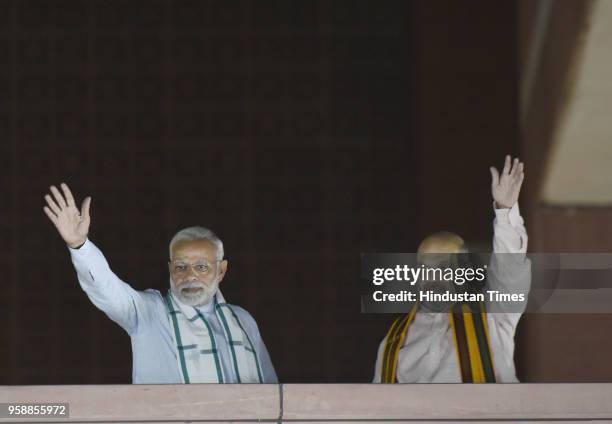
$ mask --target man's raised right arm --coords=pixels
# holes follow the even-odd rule
[[[112,272],[106,259],[100,250],[87,238],[90,222],[89,210],[92,198],[87,197],[83,202],[80,210],[76,207],[73,196],[66,184],[61,184],[63,196],[55,186],[50,187],[51,195],[47,194],[45,198],[47,205],[43,209],[69,248],[72,261],[75,268],[80,285],[94,305],[104,312],[114,321],[131,334],[136,332],[139,326],[139,320],[146,319],[146,303],[142,293],[136,291]]]

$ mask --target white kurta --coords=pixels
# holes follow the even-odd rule
[[[79,249],[69,249],[80,285],[94,305],[104,312],[130,335],[132,346],[133,365],[132,380],[134,384],[178,384],[183,382],[177,359],[176,347],[165,301],[162,294],[156,290],[136,291],[112,272],[103,254],[91,241],[87,240]],[[277,377],[267,350],[254,319],[247,311],[237,306],[232,307],[243,326],[260,358],[264,383],[277,383]],[[237,378],[231,363],[229,347],[220,322],[215,315],[212,301],[197,308],[206,318],[218,343],[221,365],[229,383],[237,383]]]
[[[432,313],[419,311],[410,326],[403,346],[399,352],[396,379],[398,383],[458,383],[462,382],[451,325],[447,313]],[[512,267],[512,272],[496,266],[495,261],[488,267],[489,288],[507,292],[518,291],[525,293],[529,290],[531,279],[531,265],[526,255],[528,237],[517,203],[510,209],[495,209],[493,253],[515,253],[522,262],[519,267]],[[514,360],[514,340],[515,330],[521,314],[515,310],[511,313],[488,313],[489,337],[497,382],[517,382]],[[384,353],[385,339],[383,339],[378,350],[374,379],[375,383],[381,383],[381,359]],[[512,290],[504,290],[503,287],[512,287]],[[521,311],[527,306],[525,301]]]

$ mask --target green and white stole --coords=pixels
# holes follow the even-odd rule
[[[221,383],[228,382],[228,376],[224,375],[218,344],[211,326],[202,313],[194,307],[188,306],[176,300],[169,290],[165,298],[169,314],[169,319],[175,341],[177,361],[184,383]],[[231,306],[226,303],[220,291],[214,297],[214,311],[222,326],[225,340],[229,348],[232,363],[238,383],[263,383],[262,371],[257,353],[249,337]]]

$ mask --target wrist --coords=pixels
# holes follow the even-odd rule
[[[497,209],[511,209],[512,207],[513,206],[508,206],[500,203],[496,201],[494,201],[494,208]]]
[[[85,243],[87,241],[87,237],[82,240],[74,243],[68,243],[69,248],[77,250],[81,248]]]

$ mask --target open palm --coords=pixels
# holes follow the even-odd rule
[[[86,241],[90,223],[90,216],[89,212],[91,201],[91,197],[86,197],[83,202],[80,211],[76,206],[73,195],[67,185],[62,182],[61,187],[63,192],[63,196],[55,186],[51,186],[50,189],[52,196],[46,193],[45,198],[47,205],[43,209],[46,214],[55,226],[63,240],[71,247],[77,247],[81,245]]]
[[[511,208],[517,202],[524,177],[524,164],[516,157],[513,161],[510,155],[506,155],[505,162],[501,175],[495,167],[490,168],[492,179],[492,195],[497,208]]]

